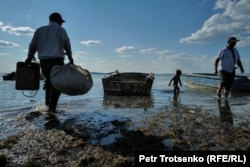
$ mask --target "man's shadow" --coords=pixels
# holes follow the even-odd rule
[[[232,125],[233,127],[233,114],[232,114],[230,105],[228,100],[226,99],[224,100],[224,104],[222,104],[222,99],[217,99],[217,103],[219,111],[220,117],[220,123],[223,125]]]

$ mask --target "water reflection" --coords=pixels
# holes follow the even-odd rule
[[[45,123],[44,125],[46,130],[53,129],[61,129],[62,126],[59,120],[56,115],[52,113],[48,113],[48,114],[45,118]]]
[[[123,108],[145,108],[143,109],[153,108],[154,106],[154,101],[152,95],[150,96],[118,96],[108,95],[104,95],[103,102],[103,106],[106,107]]]
[[[229,100],[225,99],[224,100],[220,99],[217,99],[217,103],[219,111],[220,117],[220,121],[222,124],[233,125],[233,116],[231,110],[230,103],[229,105]],[[222,101],[224,101],[224,104],[222,104]]]
[[[181,96],[180,98],[180,96],[176,96],[174,93],[172,97],[169,97],[169,102],[175,111],[176,112],[178,112],[182,110]]]

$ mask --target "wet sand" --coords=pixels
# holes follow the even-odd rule
[[[236,151],[250,151],[250,135],[249,112],[246,113],[249,107],[248,100],[248,96],[242,100],[237,100],[237,95],[230,99],[216,99],[210,95],[205,97],[196,104],[194,99],[187,99],[181,94],[178,99],[174,99],[170,96],[166,96],[167,103],[163,105],[156,104],[155,100],[150,97],[117,97],[111,96],[105,97],[101,104],[94,102],[83,102],[77,101],[68,105],[60,106],[56,114],[50,114],[45,112],[45,106],[39,105],[34,108],[28,113],[23,114],[23,118],[29,121],[30,125],[24,127],[22,132],[0,141],[0,148],[1,161],[6,158],[7,164],[14,166],[66,166],[134,166],[134,155],[135,151],[149,150],[162,151]],[[79,103],[83,103],[84,109],[79,109]]]

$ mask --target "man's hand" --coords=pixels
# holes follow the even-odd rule
[[[32,58],[28,57],[25,61],[26,66],[27,65],[31,64]]]
[[[68,58],[70,62],[70,64],[74,64],[74,62],[72,56],[68,56]]]
[[[215,68],[214,74],[217,75],[218,74],[218,70],[216,69]]]
[[[242,67],[241,69],[241,73],[244,73],[244,69]]]

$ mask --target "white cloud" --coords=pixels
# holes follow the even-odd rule
[[[170,72],[171,73],[175,72],[176,69],[181,69],[184,73],[201,72],[206,72],[213,73],[213,69],[211,65],[212,63],[213,65],[214,58],[211,58],[207,55],[201,55],[198,57],[193,57],[185,53],[177,53],[173,51],[169,50],[158,50],[150,48],[151,49],[141,49],[137,47],[133,46],[124,46],[117,49],[116,48],[116,52],[120,54],[119,57],[121,58],[132,57],[133,53],[137,54],[138,55],[137,53],[141,53],[141,54],[150,52],[154,53],[155,58],[157,57],[158,58],[153,60],[142,63],[142,64],[137,62],[136,59],[130,59],[127,63],[127,59],[116,59],[117,61],[119,60],[119,62],[115,63],[110,62],[108,63],[113,65],[115,66],[111,68],[119,69],[121,71],[127,71],[128,69],[131,71],[143,71],[159,73],[166,73]],[[119,66],[116,65],[119,64]]]
[[[163,60],[170,63],[175,63],[179,62],[177,63],[184,61],[188,61],[190,60],[189,56],[183,53],[174,54],[174,53],[170,55],[168,55],[160,56],[159,59],[162,60]]]
[[[11,34],[18,35],[33,35],[33,34],[35,30],[29,27],[13,27],[9,25],[7,25],[7,26],[3,24],[4,23],[0,21],[0,29],[2,29],[2,31],[7,32]]]
[[[250,15],[250,5],[249,0],[242,0],[238,1],[228,0],[217,0],[217,1],[214,8],[216,10],[220,9],[220,11],[211,16],[208,20],[206,20],[201,28],[187,37],[182,38],[180,39],[180,43],[209,43],[215,39],[226,38],[229,36],[234,35],[241,39],[242,43],[250,45],[249,37],[250,35],[250,21],[249,23]],[[240,42],[239,45],[241,45]]]
[[[199,57],[192,57],[185,53],[176,53],[172,51],[168,50],[163,50],[161,51],[160,51],[155,52],[159,55],[158,60],[155,60],[151,63],[153,63],[156,71],[160,71],[163,73],[162,69],[166,69],[165,73],[166,72],[174,73],[176,69],[180,69],[184,72],[182,73],[202,72],[212,72],[213,69],[211,65],[214,60],[210,58],[210,57],[206,55],[202,55]]]
[[[138,47],[134,46],[123,46],[119,48],[118,48],[115,50],[116,52],[121,54],[135,52],[140,50]]]
[[[169,56],[174,54],[174,52],[169,50],[164,50],[160,51],[157,51],[156,54],[164,56]]]
[[[130,55],[122,54],[124,55],[119,55],[119,57],[124,58],[129,58],[134,56]]]
[[[83,60],[87,60],[87,57],[88,53],[84,51],[75,51],[77,52],[73,53],[73,59],[76,60],[81,60],[79,59]]]
[[[87,55],[88,53],[89,52],[81,51],[76,51],[75,54],[80,55]]]
[[[0,40],[0,47],[18,47],[19,45],[15,43],[8,41],[6,41]]]
[[[217,0],[216,4],[215,2],[215,7],[214,8],[215,10],[220,9],[225,9],[228,4],[231,3],[231,0]]]
[[[141,48],[140,53],[145,54],[154,54],[155,53],[155,49],[154,48],[150,48],[148,49],[142,49]]]
[[[9,34],[22,35],[33,35],[34,31],[32,28],[28,27],[17,27],[5,26],[1,26],[0,29],[1,27],[2,31],[5,31],[11,33]]]
[[[104,44],[99,40],[89,40],[87,41],[82,41],[79,43],[89,46],[96,46]]]
[[[132,53],[136,53],[147,54],[155,54],[156,52],[157,51],[153,48],[143,49],[138,48],[140,47],[132,46],[123,46],[121,47],[116,49],[115,51],[120,54],[124,54],[123,57],[130,57],[132,56],[128,54]]]

